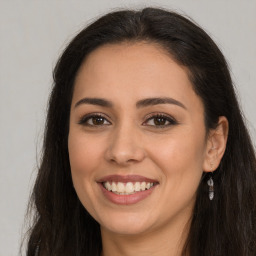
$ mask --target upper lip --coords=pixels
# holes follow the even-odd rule
[[[153,183],[158,183],[158,181],[153,179],[148,178],[143,176],[137,175],[109,175],[99,179],[97,182],[101,183],[106,182],[121,182],[125,183],[130,182],[144,182],[142,181]]]

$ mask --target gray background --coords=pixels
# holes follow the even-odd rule
[[[40,156],[44,120],[46,113],[46,104],[52,81],[51,75],[55,62],[66,44],[83,26],[105,12],[120,7],[142,7],[147,5],[160,6],[173,9],[190,16],[206,30],[219,45],[230,64],[233,79],[236,85],[240,101],[246,117],[254,142],[256,138],[256,117],[255,113],[256,97],[256,0],[214,0],[172,0],[152,1],[148,0],[134,1],[110,0],[76,1],[54,0],[28,1],[0,0],[0,148],[0,256],[11,256],[18,255],[19,246],[24,229],[24,217],[27,203],[36,172],[37,163]]]

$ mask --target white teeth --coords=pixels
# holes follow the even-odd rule
[[[113,182],[111,186],[110,184],[110,190],[108,191],[116,192],[117,190],[117,188],[116,183]]]
[[[119,182],[104,182],[103,185],[108,191],[111,191],[117,194],[124,195],[132,194],[136,192],[143,191],[147,189],[150,189],[154,184],[149,182],[145,182],[136,182],[135,183],[129,182],[125,183]]]
[[[134,189],[136,192],[140,191],[140,182],[136,182],[134,188]]]
[[[142,182],[141,185],[141,190],[145,190],[146,186],[146,182]]]
[[[126,192],[125,191],[125,184],[120,182],[118,182],[117,185],[117,192],[122,193]]]
[[[125,189],[126,193],[130,193],[134,192],[134,186],[132,182],[128,182],[126,185]]]
[[[105,186],[107,190],[111,190],[111,185],[108,181],[107,183],[106,181]]]

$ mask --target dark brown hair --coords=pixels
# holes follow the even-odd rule
[[[79,255],[93,256],[100,255],[101,249],[101,238],[99,224],[89,215],[80,202],[73,187],[70,168],[67,141],[69,130],[69,117],[74,81],[77,71],[90,52],[107,43],[114,43],[144,41],[157,44],[165,49],[177,63],[186,67],[195,91],[204,103],[205,124],[207,131],[216,127],[219,116],[226,116],[229,122],[229,134],[225,153],[218,168],[214,173],[215,195],[213,202],[208,199],[207,174],[203,176],[197,192],[197,197],[188,238],[183,251],[183,256],[187,253],[191,256],[256,256],[256,167],[255,153],[242,117],[236,97],[227,64],[222,54],[214,42],[203,30],[188,19],[174,12],[153,8],[146,8],[138,11],[128,10],[112,12],[98,19],[79,33],[69,44],[60,58],[54,70],[54,84],[50,98],[45,133],[42,157],[36,181],[31,199],[31,203],[34,208],[34,220],[28,241],[27,256],[44,255],[51,256]]]

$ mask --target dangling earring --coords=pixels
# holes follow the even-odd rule
[[[207,182],[207,183],[209,187],[209,199],[212,200],[213,200],[214,196],[214,183],[212,177],[212,175],[211,175]],[[211,171],[212,169],[212,165],[213,165],[211,162]]]
[[[209,187],[209,199],[212,200],[213,200],[214,196],[214,183],[212,177],[212,176],[208,179],[207,183]]]

